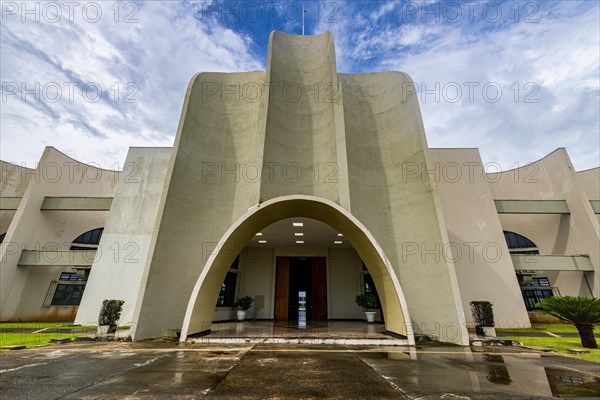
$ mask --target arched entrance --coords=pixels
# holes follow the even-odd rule
[[[239,252],[255,233],[267,226],[282,219],[294,217],[303,217],[315,219],[326,223],[343,234],[352,245],[369,270],[379,294],[387,331],[407,337],[410,345],[415,343],[406,302],[398,280],[388,259],[370,232],[353,216],[346,210],[335,203],[325,199],[307,195],[292,195],[275,198],[253,207],[227,230],[206,262],[190,296],[183,323],[180,340],[184,342],[189,334],[209,330],[215,309],[215,301],[229,267]]]

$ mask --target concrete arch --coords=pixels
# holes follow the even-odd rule
[[[249,240],[259,231],[273,223],[286,218],[303,217],[315,219],[328,224],[343,234],[352,245],[367,267],[373,278],[379,294],[385,319],[387,331],[405,336],[412,346],[415,342],[406,301],[397,277],[389,260],[373,236],[362,223],[349,212],[334,202],[319,197],[304,195],[290,195],[278,197],[252,207],[227,230],[206,262],[190,296],[183,323],[180,340],[185,341],[189,333],[205,331],[209,329],[214,311],[214,305],[222,282],[231,263]]]

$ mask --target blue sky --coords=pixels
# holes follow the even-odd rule
[[[238,72],[264,69],[269,35],[273,29],[301,34],[301,9],[304,5],[306,34],[334,31],[338,70],[346,73],[397,70],[408,72],[417,84],[422,115],[430,147],[479,147],[485,163],[497,163],[504,169],[534,161],[561,146],[567,149],[577,170],[598,167],[600,160],[600,77],[600,3],[596,1],[535,2],[531,1],[327,1],[119,2],[109,1],[98,2],[2,2],[2,21],[0,33],[0,77],[2,85],[0,156],[3,160],[34,167],[45,146],[51,145],[81,161],[117,168],[123,164],[128,146],[172,146],[186,88],[193,74],[200,71]]]

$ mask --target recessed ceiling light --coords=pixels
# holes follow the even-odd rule
[[[257,232],[255,236],[260,236],[264,235],[260,232],[258,232],[258,234]]]
[[[304,244],[304,241],[302,240],[297,240],[296,243],[299,244]]]
[[[265,240],[259,240],[258,242],[262,244],[267,243],[267,241]]]
[[[293,234],[296,236],[303,236],[304,234],[300,232],[297,232]]]
[[[341,233],[338,233],[337,235],[338,237],[342,237],[345,236]]]
[[[334,241],[334,244],[341,244],[344,242],[340,241]]]
[[[303,222],[293,222],[293,226],[296,227],[303,227]]]

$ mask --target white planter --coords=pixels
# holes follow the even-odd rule
[[[375,317],[376,313],[375,311],[366,311],[365,313],[367,320],[367,322],[371,323],[375,321]]]
[[[108,334],[110,327],[110,325],[101,325],[97,327],[97,330],[96,335],[99,336],[105,336]]]
[[[496,337],[496,332],[494,327],[482,327],[483,332],[484,336],[489,337]]]
[[[241,310],[237,310],[237,320],[240,321],[244,321],[246,317],[246,311]]]

